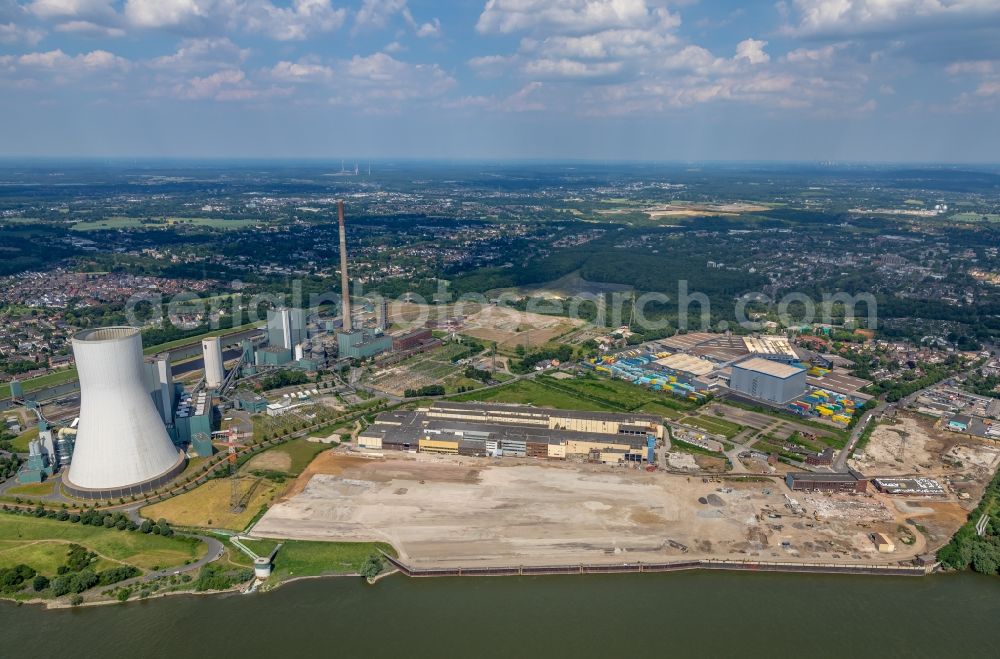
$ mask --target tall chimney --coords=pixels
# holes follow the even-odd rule
[[[341,199],[338,203],[339,237],[340,257],[340,266],[341,272],[343,329],[346,333],[352,331],[352,326],[350,300],[349,278],[348,273],[348,262],[346,246],[346,237],[344,213],[344,204]]]

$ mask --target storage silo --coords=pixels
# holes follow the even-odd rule
[[[206,386],[210,389],[217,389],[221,387],[225,378],[225,374],[223,358],[221,346],[221,341],[219,337],[211,337],[202,340],[202,346],[205,378]]]
[[[63,479],[65,489],[73,496],[94,499],[119,498],[155,489],[172,479],[185,468],[184,452],[175,448],[168,435],[163,422],[145,386],[141,336],[138,328],[120,326],[80,331],[72,340],[81,389],[80,416],[70,469]]]

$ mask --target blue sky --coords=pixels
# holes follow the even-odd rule
[[[0,0],[0,156],[79,156],[620,159],[677,160],[1000,161],[1000,0],[787,0],[756,2],[675,0],[169,0]]]

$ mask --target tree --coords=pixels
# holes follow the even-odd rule
[[[360,574],[367,579],[372,579],[382,572],[383,566],[382,558],[380,556],[373,554],[368,557],[360,569]]]
[[[1000,565],[1000,552],[992,545],[985,542],[977,542],[972,549],[972,566],[975,571],[985,574],[996,574]]]
[[[34,579],[32,584],[33,588],[36,592],[40,592],[44,590],[48,587],[50,582],[48,578],[43,575],[36,575]]]

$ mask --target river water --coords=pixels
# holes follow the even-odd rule
[[[397,575],[370,586],[355,578],[322,579],[294,582],[267,594],[169,597],[134,603],[54,611],[0,602],[0,625],[4,630],[1,654],[6,657],[181,658],[191,657],[278,658],[321,657],[505,657],[787,657],[1000,657],[1000,579],[967,574],[914,578],[693,572],[689,573],[537,577],[410,579]]]

